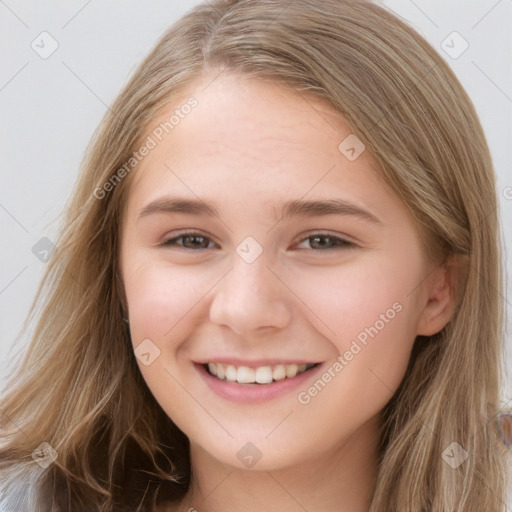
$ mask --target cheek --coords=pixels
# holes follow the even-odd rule
[[[205,282],[207,278],[197,268],[187,267],[178,269],[153,261],[146,263],[135,263],[128,268],[125,276],[125,283],[132,340],[135,345],[141,340],[147,338],[153,339],[157,342],[172,338],[172,332],[183,318],[191,311],[208,289]]]
[[[415,291],[422,278],[423,272],[422,261],[419,254],[406,258],[400,257],[390,252],[389,255],[370,253],[338,266],[311,267],[306,269],[298,268],[284,271],[283,280],[293,284],[293,290],[301,299],[310,311],[316,314],[316,321],[310,313],[308,316],[326,336],[342,348],[347,339],[351,339],[369,327],[380,321],[382,315],[392,319],[391,323],[412,333],[419,306]],[[396,315],[396,309],[402,309],[401,313]]]
[[[181,428],[187,429],[188,420],[202,423],[201,411],[194,408],[186,388],[179,383],[186,382],[188,366],[179,364],[178,360],[183,354],[186,358],[186,348],[190,334],[192,313],[195,308],[201,307],[200,302],[212,285],[209,281],[211,277],[191,266],[177,268],[154,260],[149,261],[133,261],[126,266],[124,277],[128,306],[131,338],[136,356],[138,345],[148,347],[148,340],[152,341],[147,350],[151,358],[149,366],[138,360],[138,365],[142,375],[152,394],[165,412]]]
[[[358,258],[354,263],[334,268],[323,267],[294,277],[295,289],[298,296],[307,298],[306,302],[309,309],[317,314],[318,318],[310,317],[316,323],[318,330],[324,333],[342,360],[331,372],[337,376],[333,380],[333,385],[328,386],[336,396],[343,396],[349,389],[355,405],[365,403],[376,412],[387,402],[402,379],[406,369],[415,337],[415,327],[417,323],[421,304],[415,291],[423,273],[422,260],[419,253],[409,254],[407,259],[391,253],[385,258],[380,255],[370,255],[366,258]],[[350,396],[345,396],[346,400],[351,401]]]

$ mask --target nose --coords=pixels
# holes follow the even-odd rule
[[[291,317],[289,302],[286,301],[290,293],[273,271],[267,267],[266,261],[262,256],[250,264],[235,255],[232,268],[216,287],[216,291],[210,306],[210,320],[214,323],[228,327],[238,335],[246,337],[264,330],[273,329],[282,329],[288,325]]]

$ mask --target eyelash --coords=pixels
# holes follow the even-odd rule
[[[354,243],[342,238],[326,232],[319,232],[317,233],[313,233],[302,239],[301,241],[310,240],[316,238],[328,238],[335,242],[335,245],[326,249],[310,249],[317,252],[321,251],[337,249],[351,249],[357,247]],[[178,246],[183,249],[189,251],[203,251],[209,248],[204,248],[196,249],[184,247],[184,246],[177,243],[177,240],[186,238],[199,237],[211,242],[213,240],[197,231],[184,231],[173,237],[166,240],[159,245],[166,247]]]

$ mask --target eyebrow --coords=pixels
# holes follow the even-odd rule
[[[345,200],[332,198],[334,199],[316,200],[294,200],[286,202],[282,205],[280,220],[292,217],[311,217],[333,215],[341,215],[355,217],[375,224],[384,225],[383,221],[379,219],[376,215],[356,204]],[[199,216],[216,217],[220,217],[219,211],[213,202],[205,200],[176,197],[165,197],[153,201],[141,209],[138,219],[154,214],[164,214],[179,213]]]

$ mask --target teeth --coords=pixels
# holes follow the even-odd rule
[[[210,373],[222,380],[226,380],[231,382],[267,384],[287,378],[292,378],[301,373],[313,367],[314,363],[308,364],[290,364],[286,365],[280,364],[273,367],[269,366],[264,366],[255,368],[251,368],[246,366],[235,367],[234,365],[227,365],[220,363],[208,363],[208,369]]]
[[[290,364],[285,367],[286,375],[287,378],[292,378],[296,376],[298,371],[298,366],[295,364]]]
[[[226,374],[225,367],[225,366],[221,364],[217,364],[216,367],[216,376],[220,379],[224,379]]]
[[[275,366],[273,372],[273,378],[275,381],[282,380],[287,377],[286,376],[286,370],[284,365],[280,364],[280,365]]]
[[[243,366],[240,366],[237,371],[237,374],[236,378],[237,382],[242,383],[251,383],[255,382],[255,370],[251,368]]]
[[[264,384],[271,383],[273,380],[273,374],[272,369],[269,365],[265,367],[258,367],[255,372],[255,379],[257,383]]]
[[[229,381],[237,381],[237,370],[234,365],[231,365],[227,366],[225,374],[225,379]]]

